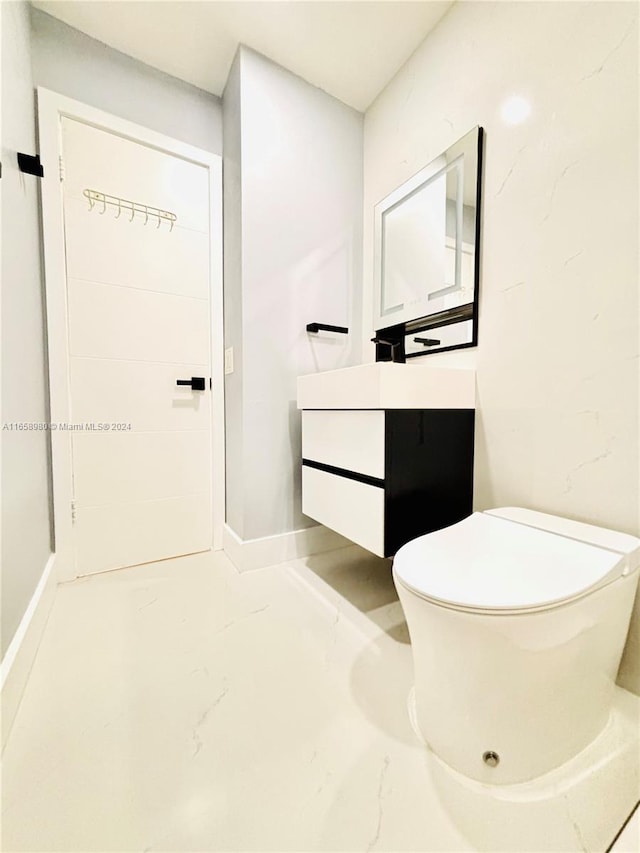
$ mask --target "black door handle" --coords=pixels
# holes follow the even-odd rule
[[[193,390],[197,390],[201,391],[205,390],[205,377],[192,377],[191,379],[185,380],[178,379],[175,383],[179,386],[190,386]]]

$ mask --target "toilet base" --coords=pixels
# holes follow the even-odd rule
[[[462,774],[445,763],[430,748],[423,748],[424,761],[430,784],[435,786],[441,802],[454,823],[476,849],[505,853],[516,851],[587,850],[594,851],[607,849],[640,797],[640,698],[619,687],[615,690],[609,722],[598,737],[576,756],[555,769],[527,782],[508,784],[485,784]]]
[[[434,760],[445,770],[453,774],[467,784],[483,789],[490,786],[496,790],[515,790],[533,785],[545,785],[546,779],[551,785],[565,770],[571,776],[571,766],[592,750],[603,737],[612,724],[613,711],[610,711],[602,727],[594,736],[577,754],[540,775],[522,781],[505,783],[491,779],[491,772],[497,765],[492,762],[491,756],[496,754],[487,749],[486,778],[480,779],[467,775],[461,770],[448,763],[435,749],[421,730],[418,720],[415,685],[413,685],[407,696],[407,710],[411,727],[419,742],[426,747]]]

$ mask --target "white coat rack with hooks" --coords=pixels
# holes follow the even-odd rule
[[[88,201],[90,211],[96,209],[100,215],[106,214],[107,208],[115,208],[115,219],[125,216],[132,223],[137,214],[143,217],[146,226],[151,220],[156,222],[156,228],[160,228],[163,222],[167,222],[171,232],[177,220],[176,214],[151,206],[97,191],[93,189],[84,189],[83,194]]]

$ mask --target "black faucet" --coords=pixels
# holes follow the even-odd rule
[[[402,363],[405,361],[403,349],[400,345],[404,342],[401,340],[394,341],[381,338],[376,336],[370,340],[377,345],[389,346],[391,356],[390,360],[393,362]]]

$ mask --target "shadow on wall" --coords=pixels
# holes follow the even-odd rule
[[[491,478],[491,470],[488,457],[488,444],[482,414],[482,409],[479,399],[476,404],[474,447],[474,469],[473,510],[489,508],[493,507],[493,500],[494,490]]]

